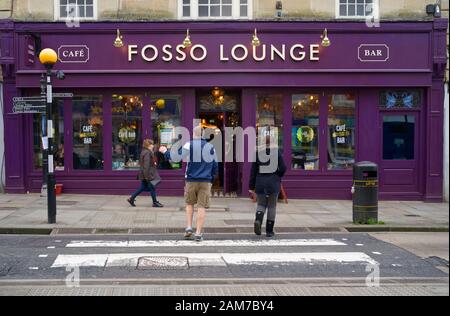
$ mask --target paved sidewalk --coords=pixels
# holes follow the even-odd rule
[[[130,207],[123,196],[65,195],[58,197],[58,213],[56,225],[47,225],[47,198],[41,198],[39,194],[17,195],[0,194],[0,230],[11,229],[55,229],[61,233],[79,233],[102,232],[108,233],[110,229],[122,233],[178,232],[186,224],[182,197],[160,197],[161,202],[166,205],[164,209],[152,209],[149,197],[142,197],[137,200],[137,208]],[[379,229],[384,230],[390,229],[420,231],[448,230],[449,220],[448,203],[431,204],[420,202],[380,202],[380,219],[386,224],[367,227],[352,224],[352,201],[302,200],[290,200],[288,204],[279,204],[276,226],[279,232],[330,231],[349,229],[368,231]],[[212,200],[213,207],[208,213],[206,226],[210,232],[252,232],[255,205],[249,199],[238,198],[234,199],[218,198]]]
[[[252,297],[279,296],[449,296],[448,284],[395,285],[378,287],[353,286],[339,286],[326,284],[313,286],[309,285],[284,285],[266,285],[262,286],[246,285],[223,285],[217,286],[213,285],[191,286],[187,289],[178,285],[174,286],[85,286],[78,288],[70,288],[63,286],[28,286],[24,285],[18,286],[0,287],[0,296],[173,296],[194,297],[211,296],[220,297],[235,296]]]

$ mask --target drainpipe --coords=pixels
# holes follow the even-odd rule
[[[445,123],[444,132],[444,200],[449,203],[449,84],[448,79],[445,85],[445,92],[444,111],[445,115],[444,116]]]
[[[4,83],[0,82],[0,136],[0,188],[0,193],[4,193],[5,179],[5,160],[4,141],[4,132],[3,115],[3,111],[4,107],[3,102],[3,84]]]

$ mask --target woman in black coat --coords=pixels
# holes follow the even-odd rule
[[[271,146],[270,136],[267,140],[267,146],[257,151],[256,160],[252,165],[249,189],[251,193],[256,193],[257,199],[256,219],[254,225],[254,230],[256,235],[261,235],[261,228],[266,211],[268,211],[266,227],[266,231],[267,237],[274,237],[274,229],[277,203],[281,189],[281,179],[285,174],[287,169],[281,151],[275,146]]]

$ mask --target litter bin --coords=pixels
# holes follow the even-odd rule
[[[370,162],[359,162],[354,165],[353,170],[353,223],[368,224],[369,220],[372,221],[378,222],[378,193],[379,189],[378,172],[378,168],[377,164]]]

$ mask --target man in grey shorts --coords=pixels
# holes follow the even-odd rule
[[[193,140],[182,147],[182,157],[189,157],[185,178],[186,177],[185,194],[187,225],[184,237],[190,239],[194,234],[193,225],[194,206],[198,205],[197,224],[195,236],[195,240],[199,242],[203,240],[203,228],[206,216],[206,209],[210,208],[211,188],[215,178],[218,174],[218,165],[216,153],[213,146],[202,138],[202,128],[199,126],[193,130]],[[167,155],[167,148],[161,147],[160,152]],[[205,153],[210,155],[210,157],[204,157]],[[200,155],[193,153],[203,153]]]

